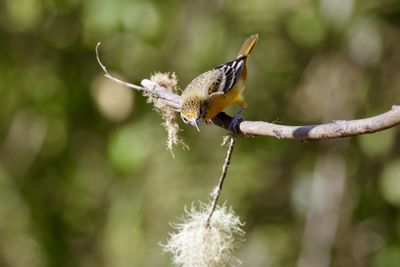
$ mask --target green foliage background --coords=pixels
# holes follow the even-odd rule
[[[335,1],[283,0],[216,1],[64,0],[3,0],[0,6],[0,266],[18,267],[57,266],[170,266],[169,255],[163,254],[158,242],[165,241],[171,229],[168,222],[177,222],[185,206],[200,200],[205,202],[219,174],[226,148],[220,146],[224,130],[203,124],[201,132],[182,124],[183,138],[190,147],[189,152],[175,147],[175,160],[165,148],[166,135],[158,115],[140,94],[118,86],[105,79],[95,59],[94,49],[97,42],[102,41],[101,53],[104,63],[120,78],[137,84],[156,71],[177,72],[182,89],[195,76],[211,67],[232,59],[247,36],[259,32],[260,39],[249,61],[249,79],[245,93],[249,106],[243,115],[246,119],[272,121],[284,124],[315,124],[340,119],[361,118],[381,113],[400,103],[400,2],[395,0]],[[329,203],[314,203],[309,198],[313,178],[325,175],[318,172],[320,164],[334,170],[331,159],[341,162],[345,172],[344,191],[340,196],[336,231],[328,250],[332,266],[398,266],[400,258],[400,132],[398,127],[377,134],[333,141],[300,142],[263,137],[239,139],[222,195],[246,223],[246,239],[238,253],[245,266],[296,266],[304,248],[303,232],[308,210],[316,204],[329,211]],[[313,221],[320,232],[324,233],[324,220]],[[329,178],[322,192],[330,192]]]

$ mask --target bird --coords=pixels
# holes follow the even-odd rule
[[[187,124],[196,127],[199,132],[200,130],[199,126],[202,121],[208,122],[227,107],[232,104],[238,104],[240,109],[233,118],[231,125],[232,130],[236,129],[236,125],[240,118],[240,114],[247,105],[242,94],[245,87],[245,83],[247,78],[247,59],[258,39],[258,34],[253,34],[246,39],[237,55],[236,59],[220,65],[199,75],[188,84],[182,93],[182,104],[180,110],[180,114],[183,121]]]

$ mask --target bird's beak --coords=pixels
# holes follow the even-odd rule
[[[194,126],[196,127],[199,132],[200,132],[199,125],[201,121],[201,118],[197,118],[194,122]]]

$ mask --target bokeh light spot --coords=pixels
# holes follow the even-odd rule
[[[399,207],[400,207],[400,160],[398,160],[386,165],[383,171],[380,181],[380,187],[383,197],[390,203]]]
[[[351,58],[356,62],[361,65],[367,66],[378,62],[380,59],[382,51],[382,37],[377,23],[375,20],[363,18],[356,22],[350,29],[348,33],[348,48]]]
[[[326,35],[326,30],[324,25],[322,21],[314,9],[310,8],[306,8],[298,11],[289,21],[288,28],[289,26],[289,32],[294,41],[300,45],[305,46],[314,46],[322,42]]]
[[[158,148],[153,144],[154,140],[154,129],[151,125],[144,122],[135,121],[135,124],[129,124],[119,129],[111,135],[108,149],[110,160],[116,169],[123,172],[128,172],[133,170],[144,164],[145,160],[151,155],[153,150]]]
[[[34,29],[40,20],[41,19],[42,9],[41,0],[7,0],[5,5],[6,9],[6,16],[0,19],[3,23],[6,30],[10,31],[19,32],[26,31]]]
[[[367,155],[372,156],[378,156],[382,155],[386,153],[393,147],[395,139],[395,130],[393,129],[390,129],[383,131],[369,135],[362,135],[357,139],[359,142],[362,149]]]
[[[94,79],[91,89],[92,96],[100,113],[106,118],[112,121],[121,121],[127,118],[131,114],[133,106],[133,94],[132,90],[121,86],[114,82],[102,76],[98,76],[98,77]]]

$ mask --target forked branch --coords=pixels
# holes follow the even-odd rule
[[[390,128],[400,124],[400,106],[394,105],[390,110],[382,114],[372,117],[356,120],[340,120],[329,123],[316,125],[296,126],[290,126],[282,125],[260,121],[249,121],[243,120],[239,125],[237,131],[239,134],[258,136],[269,136],[281,139],[314,140],[340,138],[376,132]],[[176,111],[180,111],[181,101],[181,97],[152,81],[145,79],[141,81],[141,86],[125,82],[116,78],[110,74],[100,59],[98,54],[99,42],[96,47],[96,54],[97,60],[104,72],[106,77],[121,85],[140,91],[149,93],[154,97],[159,99]],[[230,131],[230,126],[232,117],[222,112],[212,120],[214,124],[226,129]]]

